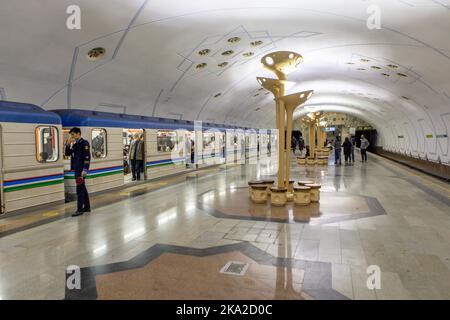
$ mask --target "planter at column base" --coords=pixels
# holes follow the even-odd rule
[[[252,202],[260,204],[262,203],[266,203],[267,199],[267,189],[266,185],[260,185],[256,184],[251,186],[251,198]]]
[[[320,191],[321,185],[319,184],[307,184],[306,187],[310,187],[311,189],[310,194],[310,198],[311,202],[319,202],[320,198]]]
[[[310,200],[310,193],[311,189],[310,187],[302,186],[295,186],[294,189],[294,203],[295,205],[304,206],[309,205],[311,201]]]
[[[286,198],[287,202],[292,202],[294,199],[294,193],[287,192],[286,194]]]
[[[249,197],[251,198],[252,194],[252,188],[250,188],[254,185],[263,185],[263,181],[257,180],[252,180],[254,181],[249,181],[248,184],[249,188],[248,186]]]
[[[328,157],[321,156],[318,160],[317,159],[318,164],[323,165],[328,165]]]
[[[297,164],[300,165],[305,165],[306,163],[306,158],[301,157],[297,157]]]
[[[283,187],[280,188],[275,186],[271,188],[271,204],[275,206],[283,206],[286,204],[287,200],[287,199],[286,195],[287,189]]]
[[[302,181],[303,180],[297,182],[299,186],[304,186],[308,184],[314,184],[314,181],[308,180],[304,180]]]

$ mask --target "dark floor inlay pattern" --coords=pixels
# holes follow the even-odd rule
[[[97,278],[106,275],[113,277],[124,271],[138,271],[138,269],[150,266],[161,256],[168,253],[181,256],[200,257],[205,257],[236,252],[245,256],[256,262],[256,268],[263,268],[278,267],[276,276],[277,286],[279,281],[284,282],[292,278],[292,274],[300,271],[304,271],[303,281],[301,287],[301,291],[312,298],[317,299],[329,299],[338,300],[349,299],[332,288],[332,275],[330,263],[301,260],[290,258],[277,258],[247,242],[241,242],[241,243],[203,249],[199,249],[172,245],[157,244],[146,250],[128,261],[97,266],[81,268],[81,289],[75,289],[71,290],[66,287],[65,295],[65,299],[72,300],[90,300],[99,298],[97,283]],[[170,294],[171,290],[177,291],[177,288],[165,288]],[[280,270],[284,270],[285,274],[279,275]],[[279,290],[274,286],[273,291]],[[66,282],[70,275],[66,275]],[[146,288],[146,290],[152,290],[152,288]],[[264,282],[265,278],[260,280]]]
[[[307,223],[319,225],[342,222],[387,214],[383,206],[376,198],[364,195],[345,192],[321,192],[321,199],[319,203],[312,203],[308,206],[294,206],[292,202],[288,202],[285,207],[274,207],[270,205],[270,197],[267,204],[253,204],[248,197],[247,192],[247,187],[238,187],[233,190],[219,191],[212,189],[200,194],[197,199],[197,208],[215,217],[223,219],[233,219],[259,221],[266,221],[282,223]]]

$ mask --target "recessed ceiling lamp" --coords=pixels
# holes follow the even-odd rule
[[[356,63],[352,62],[347,62],[346,64],[350,65],[354,65]]]
[[[259,107],[254,110],[257,111],[258,111],[262,108]]]
[[[219,62],[218,67],[223,68],[227,66],[228,64],[228,62],[223,62],[221,63],[220,64]]]
[[[106,50],[106,49],[102,47],[98,47],[90,50],[87,54],[87,59],[91,61],[95,61],[99,60],[105,56]]]
[[[360,59],[361,62],[368,62],[371,60],[364,58]]]
[[[364,68],[357,68],[357,70],[362,71],[367,70]]]
[[[224,56],[228,56],[234,53],[234,51],[232,50],[229,50],[222,52],[223,57]]]
[[[380,70],[381,68],[382,67],[375,66],[371,66],[372,69]]]
[[[243,56],[246,57],[250,57],[254,55],[254,53],[252,52],[247,52],[243,53]]]
[[[386,77],[389,77],[390,75],[386,73],[382,73],[380,74]]]
[[[403,77],[407,77],[407,75],[403,73],[397,73],[398,76]]]
[[[250,43],[252,47],[253,45],[254,47],[257,46],[261,45],[263,42],[264,41],[259,40],[258,41],[254,41]]]
[[[257,93],[252,96],[256,97],[259,96],[259,93]]]
[[[209,54],[210,53],[210,49],[203,49],[201,50],[197,53],[201,56],[205,56]]]
[[[238,37],[231,37],[233,38],[229,38],[227,41],[227,42],[232,43],[237,43],[242,39]]]
[[[405,96],[402,96],[403,99],[408,100],[409,100],[409,98]]]
[[[218,93],[216,94],[212,97],[217,98],[221,96],[221,93]]]
[[[398,65],[390,64],[386,65],[390,68],[394,69],[398,69]]]
[[[206,67],[207,65],[207,63],[201,63],[196,65],[196,69],[202,69]]]

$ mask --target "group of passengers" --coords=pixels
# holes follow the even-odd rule
[[[335,164],[342,165],[341,156],[341,152],[342,148],[344,149],[345,165],[353,165],[355,161],[355,157],[354,152],[356,145],[356,140],[354,136],[350,136],[345,138],[344,142],[341,146],[341,138],[338,134],[335,139],[333,143],[329,143],[329,145],[333,146],[335,155]],[[360,143],[360,147],[362,162],[367,162],[367,149],[371,143],[366,139],[364,135],[361,135]]]

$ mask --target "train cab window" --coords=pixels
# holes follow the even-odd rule
[[[207,132],[203,133],[203,147],[204,149],[209,148],[214,148],[215,136],[214,132]]]
[[[46,126],[41,126],[36,128],[35,132],[36,134],[36,158],[38,162],[43,163],[52,162],[56,162],[59,156],[58,151],[59,150],[58,145],[59,144],[58,137],[58,131],[56,127]]]
[[[97,128],[96,129],[92,129],[92,156],[95,158],[105,158],[107,154],[107,134],[105,129]]]
[[[175,131],[161,130],[160,129],[157,133],[157,148],[158,152],[169,152],[173,151],[176,147],[177,141],[177,135]]]

